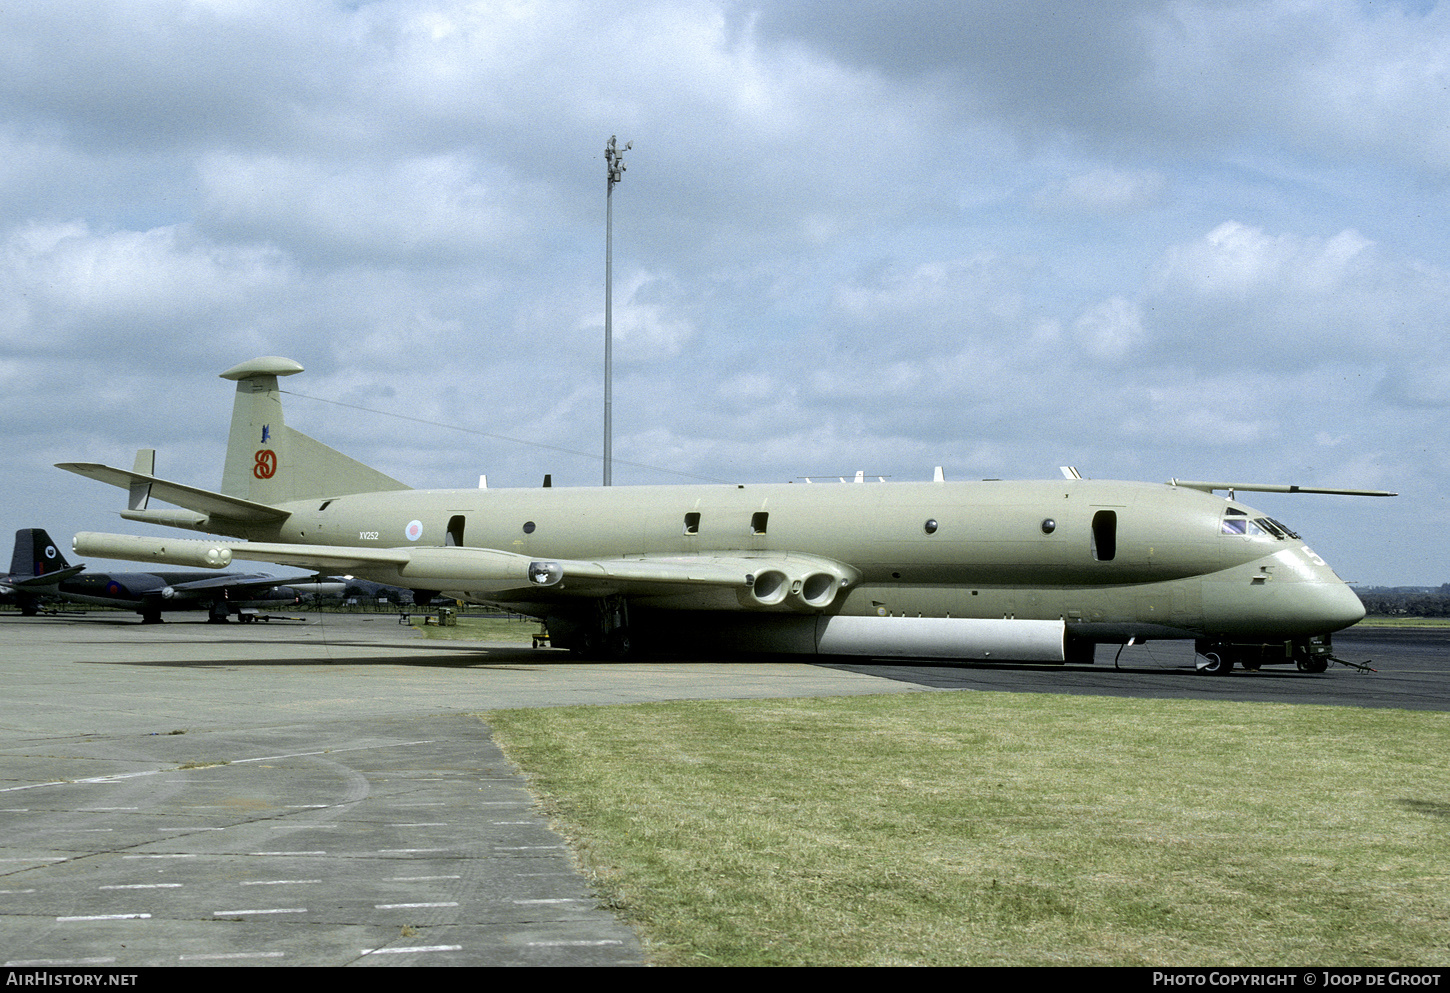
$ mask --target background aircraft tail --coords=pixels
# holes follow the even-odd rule
[[[46,531],[42,529],[17,529],[10,571],[13,579],[37,577],[69,568],[68,563]]]
[[[222,494],[268,505],[315,497],[332,497],[354,493],[409,489],[407,485],[361,463],[300,432],[285,426],[277,377],[303,372],[302,365],[292,360],[273,356],[254,359],[222,373],[220,377],[238,382],[221,487]]]

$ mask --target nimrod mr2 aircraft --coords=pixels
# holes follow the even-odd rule
[[[154,476],[154,451],[142,450],[132,471],[86,462],[58,466],[130,491],[124,518],[246,540],[194,540],[86,533],[75,535],[75,551],[87,555],[223,569],[234,557],[289,564],[328,573],[342,571],[413,590],[421,603],[437,592],[542,618],[556,643],[586,655],[620,657],[648,645],[788,653],[1057,663],[1092,661],[1096,645],[1187,638],[1195,643],[1202,672],[1221,673],[1278,662],[1319,673],[1331,657],[1330,634],[1364,617],[1356,595],[1286,526],[1236,500],[1235,491],[1394,495],[1369,491],[1178,481],[1163,484],[1086,480],[899,483],[415,490],[285,425],[277,378],[304,371],[294,360],[264,356],[220,374],[238,384],[220,493]],[[185,510],[149,509],[152,496]]]

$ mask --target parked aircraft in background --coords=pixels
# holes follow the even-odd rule
[[[10,573],[0,578],[0,595],[15,603],[25,616],[35,616],[41,602],[59,597],[59,584],[74,577],[85,569],[84,565],[69,566],[44,531],[37,529],[23,529],[16,532]]]
[[[160,622],[163,611],[207,610],[211,621],[225,621],[233,613],[243,622],[255,620],[261,608],[282,609],[297,602],[297,594],[273,576],[195,570],[122,573],[87,573],[85,565],[70,566],[43,529],[22,529],[17,531],[10,573],[0,583],[13,591],[22,615],[35,616],[44,601],[53,600],[136,610],[147,624]]]
[[[156,477],[153,451],[143,449],[132,471],[91,463],[64,463],[59,467],[129,490],[124,518],[248,540],[189,540],[83,533],[73,543],[81,554],[223,568],[235,557],[284,563],[412,588],[421,603],[437,592],[542,618],[556,643],[586,654],[622,656],[643,643],[794,653],[1043,662],[1092,661],[1095,646],[1177,638],[1194,640],[1205,673],[1282,661],[1321,672],[1331,657],[1330,633],[1359,621],[1365,611],[1354,593],[1288,527],[1237,500],[1237,491],[1394,495],[1390,493],[1204,482],[1137,483],[1089,480],[948,482],[886,483],[415,490],[289,427],[284,421],[277,378],[304,371],[294,360],[265,356],[221,374],[238,384],[220,493]],[[186,509],[149,509],[151,496]]]

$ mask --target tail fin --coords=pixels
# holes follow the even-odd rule
[[[303,367],[293,360],[272,356],[249,360],[221,374],[221,378],[238,381],[221,488],[223,494],[267,505],[315,497],[329,497],[366,492],[406,489],[410,487],[286,426],[282,410],[278,377],[303,372]]]
[[[68,563],[44,529],[17,529],[10,571],[13,577],[37,577],[69,568]]]

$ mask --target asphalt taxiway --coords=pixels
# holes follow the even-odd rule
[[[271,964],[296,965],[639,965],[647,958],[635,935],[598,902],[477,712],[501,708],[695,699],[926,692],[942,688],[1212,698],[1450,710],[1450,632],[1350,631],[1336,637],[1336,654],[1380,669],[1366,674],[1337,666],[1319,676],[1278,668],[1211,678],[1193,672],[1191,649],[1159,643],[1114,654],[1104,647],[1095,666],[821,665],[797,661],[580,663],[559,652],[423,639],[388,615],[312,615],[301,623],[209,625],[199,620],[141,626],[130,614],[25,618],[0,616],[0,963],[15,967]]]
[[[875,664],[839,663],[838,668],[886,677],[936,689],[1036,692],[1150,698],[1226,700],[1450,711],[1450,629],[1407,629],[1364,627],[1342,631],[1333,637],[1335,656],[1372,668],[1371,672],[1333,663],[1324,674],[1304,674],[1291,665],[1266,666],[1256,671],[1236,670],[1225,676],[1206,676],[1196,671],[1193,647],[1187,642],[1152,642],[1118,651],[1112,646],[1098,646],[1096,664],[1045,667],[1003,664]]]
[[[557,652],[422,639],[387,615],[314,615],[303,623],[209,625],[195,620],[143,626],[128,614],[26,618],[0,614],[0,963],[13,967],[208,965],[640,965],[646,957],[635,934],[593,898],[564,841],[539,814],[521,775],[498,750],[476,712],[497,708],[686,699],[921,691],[910,684],[799,663],[582,665]]]

